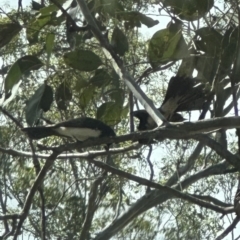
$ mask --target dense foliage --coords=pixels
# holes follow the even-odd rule
[[[166,0],[162,1],[126,0],[96,0],[86,1],[88,9],[84,9],[84,0],[74,2],[62,0],[42,0],[24,7],[21,0],[15,10],[0,2],[0,84],[0,160],[0,201],[1,239],[73,239],[201,239],[221,239],[228,235],[235,239],[240,235],[239,230],[234,229],[239,220],[234,210],[234,199],[238,183],[240,135],[238,130],[240,119],[227,116],[238,116],[238,109],[240,65],[240,34],[239,29],[240,9],[237,1],[227,0]],[[108,141],[114,142],[109,152],[105,151],[102,139],[75,144],[72,139],[52,137],[37,141],[30,140],[21,130],[24,126],[46,125],[82,116],[97,118],[112,127],[119,136],[131,133],[138,123],[133,121],[132,111],[141,108],[145,93],[159,107],[164,98],[170,77],[176,75],[198,78],[211,93],[204,122],[191,125],[183,124],[163,127],[168,132],[158,132],[165,137],[156,143],[146,145],[137,143],[141,134],[137,131],[123,139],[117,137]],[[199,120],[200,111],[183,112],[186,122]],[[144,92],[129,87],[129,79],[134,81]],[[157,129],[146,133],[149,138],[158,133]],[[96,24],[92,25],[89,11]],[[150,32],[152,36],[145,37]]]

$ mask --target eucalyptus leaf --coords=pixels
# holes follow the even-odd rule
[[[48,24],[51,20],[51,16],[47,15],[48,16],[43,16],[36,19],[34,19],[28,24],[26,32],[27,34],[27,39],[31,45],[38,42],[38,36],[41,29]]]
[[[156,67],[160,65],[160,64],[164,64],[170,61],[179,60],[181,59],[189,56],[187,45],[182,35],[182,32],[177,27],[175,32],[174,30],[173,23],[171,29],[169,28],[160,30],[155,33],[151,39],[149,43],[148,52],[148,58],[152,67]]]
[[[28,125],[32,126],[40,116],[40,115],[43,109],[45,112],[49,110],[51,105],[53,101],[53,91],[51,87],[45,84],[41,85],[30,98],[27,103],[25,111],[26,119]]]
[[[79,101],[80,107],[84,109],[85,108],[87,107],[91,100],[93,100],[95,92],[95,86],[91,85],[87,87],[82,90],[82,93],[80,93]]]
[[[11,91],[14,86],[17,85],[23,75],[28,73],[29,71],[33,70],[37,70],[43,66],[43,64],[37,57],[29,55],[27,55],[17,60],[11,67],[5,79],[4,83],[5,95],[8,96],[11,94]]]
[[[108,72],[104,69],[97,69],[95,72],[94,76],[90,79],[89,83],[90,83],[99,88],[100,88],[105,85],[106,85],[111,81],[111,77]]]
[[[49,61],[54,45],[55,35],[52,33],[48,33],[46,37],[46,49],[48,61]]]
[[[14,23],[0,23],[0,48],[1,48],[6,45],[20,32],[22,28],[20,24],[16,22],[12,22]]]
[[[121,121],[122,107],[122,106],[115,102],[105,102],[107,103],[103,103],[97,110],[97,119],[98,119],[104,122],[109,125],[115,125]]]
[[[117,53],[121,56],[122,56],[129,50],[129,46],[127,37],[125,35],[122,30],[121,30],[117,27],[115,27],[112,35],[111,42],[112,45],[116,53]]]
[[[68,85],[64,82],[62,83],[57,87],[56,91],[55,98],[57,105],[60,110],[65,110],[67,109],[67,105],[70,100],[72,99],[72,93]]]
[[[194,21],[199,19],[205,16],[210,10],[213,6],[214,2],[214,0],[180,0],[182,1],[176,0],[166,0],[162,2],[165,7],[171,7],[171,11],[181,19],[189,21]]]
[[[88,50],[79,50],[80,49],[70,52],[64,54],[64,60],[66,64],[67,65],[75,69],[82,71],[92,71],[97,69],[102,63],[101,59],[94,53],[92,51]]]

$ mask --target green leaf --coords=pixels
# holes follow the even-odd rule
[[[209,27],[205,27],[199,29],[195,31],[196,35],[194,42],[197,49],[198,50],[203,51],[205,54],[196,58],[196,65],[195,67],[201,75],[211,83],[214,77],[216,71],[219,66],[219,62],[221,55],[222,51],[221,46],[221,42],[223,41],[223,37],[220,33],[213,29],[207,28]],[[221,74],[223,73],[218,72]],[[225,61],[224,59],[223,62]]]
[[[205,27],[204,27],[195,31],[196,37],[200,37],[201,40],[199,40],[195,41],[196,47],[200,50],[212,56],[220,56],[220,52],[221,44],[223,37],[219,32],[211,28]]]
[[[36,19],[34,19],[28,24],[26,34],[27,32],[27,38],[30,44],[34,44],[34,43],[38,42],[38,36],[41,29],[48,24],[51,20],[51,16],[47,15],[49,16],[43,16]]]
[[[98,4],[99,4],[99,6],[103,9],[103,13],[108,14],[111,16],[116,17],[118,17],[119,13],[122,13],[124,11],[124,7],[121,4],[119,0],[100,0]]]
[[[115,103],[121,106],[123,105],[125,96],[125,93],[123,89],[118,88],[116,89],[112,89],[109,95],[111,99],[115,101]]]
[[[32,1],[32,10],[38,11],[44,7],[44,6],[39,3],[35,1]]]
[[[93,100],[95,92],[95,86],[91,85],[89,86],[84,89],[83,90],[81,94],[80,93],[79,103],[81,107],[82,109],[83,107],[83,109],[87,107],[87,105],[91,102],[89,101]]]
[[[148,52],[148,58],[152,67],[156,67],[160,65],[160,64],[164,64],[170,61],[179,60],[181,59],[189,56],[187,45],[182,35],[181,31],[178,27],[174,28],[175,24],[171,24],[171,28],[163,29],[155,33],[151,39],[149,43]]]
[[[97,110],[97,119],[98,119],[104,122],[109,125],[115,125],[121,121],[122,106],[115,102],[105,102],[107,103],[103,103]]]
[[[0,48],[1,48],[6,45],[20,32],[22,28],[20,24],[15,22],[13,23],[0,23]]]
[[[47,58],[49,62],[49,60],[52,52],[53,46],[54,48],[54,43],[55,35],[52,33],[48,33],[46,37],[46,46]]]
[[[238,38],[239,31],[239,27],[235,28],[230,27],[225,33],[222,40],[221,45],[221,50],[222,48],[221,55],[221,69],[222,71],[226,71],[229,70],[229,69],[233,63],[237,52]],[[240,69],[238,66],[236,70],[239,71]]]
[[[111,43],[116,53],[117,53],[121,56],[123,56],[129,49],[128,39],[127,38],[123,32],[117,27],[115,27],[112,36]]]
[[[38,88],[32,97],[28,100],[25,111],[26,119],[28,125],[32,126],[40,116],[42,110],[46,112],[47,111],[49,110],[51,105],[53,101],[53,91],[51,87],[45,84],[44,84]]]
[[[88,50],[74,50],[76,51],[69,52],[64,54],[64,60],[66,64],[67,65],[75,69],[77,69],[81,71],[92,71],[97,69],[102,63],[101,59],[94,53],[92,51]]]
[[[89,83],[92,84],[97,87],[100,88],[105,85],[106,85],[111,81],[111,77],[107,71],[103,69],[97,69],[95,72],[94,76],[91,78]]]
[[[148,17],[145,15],[141,13],[139,13],[139,19],[141,22],[141,23],[145,25],[149,28],[150,28],[158,24],[160,22],[157,20],[153,20],[152,18]]]
[[[53,101],[53,91],[52,87],[48,86],[49,85],[45,85],[45,89],[43,93],[42,100],[40,102],[40,108],[45,112],[47,112],[50,108]]]
[[[58,9],[58,7],[56,5],[52,4],[51,4],[48,6],[40,9],[41,16],[44,16],[49,15],[53,12],[57,11]]]
[[[135,11],[130,11],[132,12],[124,12],[120,13],[120,17],[122,21],[123,20],[127,21],[129,28],[137,27],[141,27],[141,23],[145,25],[149,28],[154,26],[158,24],[159,22],[158,20],[154,20],[151,18],[139,12]]]
[[[70,89],[66,83],[65,82],[61,83],[57,88],[56,91],[55,98],[57,105],[60,110],[66,110],[67,108],[67,102],[71,100],[72,98],[72,93]]]
[[[89,86],[89,82],[83,79],[77,79],[75,87],[75,88],[79,93],[83,88],[87,88],[85,87]]]
[[[27,55],[17,60],[11,67],[5,79],[4,87],[5,89],[5,94],[7,94],[10,92],[14,85],[16,85],[24,74],[25,74],[32,70],[37,70],[43,66],[43,64],[37,57],[29,55]]]
[[[179,17],[184,20],[190,21],[194,21],[199,19],[206,15],[210,10],[213,6],[214,2],[214,0],[200,0],[202,1],[196,0],[180,0],[182,1],[176,0],[164,0],[163,3],[165,7],[171,7],[171,11]]]

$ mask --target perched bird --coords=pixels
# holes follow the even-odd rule
[[[175,76],[170,79],[166,94],[163,102],[161,106],[158,110],[163,114],[168,121],[173,122],[180,122],[185,120],[182,115],[176,112],[198,110],[202,109],[203,105],[206,101],[206,97],[207,93],[202,83],[195,79]],[[149,114],[144,110],[133,111],[133,116],[139,119],[139,123],[138,128],[139,131],[150,130],[156,128],[157,126],[156,124]]]
[[[82,118],[78,118],[58,123],[53,125],[43,126],[31,127],[23,128],[22,131],[26,133],[31,139],[40,139],[52,136],[68,137],[78,141],[82,141],[86,140],[90,138],[96,138],[116,136],[116,135],[112,128],[105,124],[99,120],[87,117],[80,117]]]

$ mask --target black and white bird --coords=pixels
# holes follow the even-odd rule
[[[161,106],[158,110],[163,114],[168,121],[173,122],[180,122],[185,120],[182,115],[177,112],[186,111],[201,110],[206,100],[207,91],[205,90],[204,85],[195,79],[183,77],[175,76],[170,79],[166,94],[163,102]],[[139,110],[133,112],[133,116],[139,119],[139,123],[138,128],[139,131],[150,130],[156,128],[157,126],[155,122],[147,112],[146,110]]]
[[[43,126],[31,127],[23,128],[22,131],[26,133],[31,139],[40,139],[45,138],[51,136],[56,136],[72,138],[74,140],[80,141],[84,141],[90,138],[94,138],[111,137],[116,135],[113,129],[109,126],[99,120],[87,117],[83,117],[79,118],[73,119],[61,122],[53,125]]]

